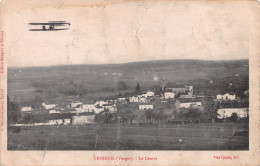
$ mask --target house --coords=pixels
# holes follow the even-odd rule
[[[122,102],[126,101],[126,98],[118,98],[116,99],[120,102]]]
[[[149,103],[151,101],[149,99],[145,97],[141,97],[140,99],[139,97],[139,102],[142,103]]]
[[[108,102],[109,104],[114,103],[114,100],[108,100]]]
[[[63,123],[63,125],[70,125],[71,123],[71,119],[62,119]]]
[[[146,96],[148,97],[152,97],[156,94],[155,93],[151,91],[147,91],[149,92],[146,92]]]
[[[103,106],[104,104],[108,104],[108,102],[100,100],[101,101],[98,101],[93,105],[98,106],[96,105]]]
[[[52,110],[51,111],[50,109],[49,114],[55,114],[59,113],[60,115],[60,111]]]
[[[142,94],[143,95],[138,95],[139,99],[141,97],[147,97],[145,98],[152,97],[156,94],[155,93],[151,91],[148,91]]]
[[[81,110],[84,112],[91,112],[95,110],[95,105],[93,104],[82,104],[81,106]]]
[[[144,110],[153,109],[154,108],[152,104],[142,104],[140,105],[139,106],[139,110]]]
[[[74,125],[81,125],[90,124],[94,122],[95,120],[95,115],[91,115],[87,116],[72,116],[72,119],[71,124]]]
[[[37,126],[52,125],[67,125],[71,124],[71,120],[69,119],[56,119],[54,120],[49,120],[45,122],[34,123],[26,124],[12,124],[12,126]]]
[[[129,98],[129,102],[139,102],[139,98],[137,96],[133,96]]]
[[[195,98],[195,95],[193,95],[193,92],[189,92],[185,93],[183,94],[182,92],[179,97],[180,98]]]
[[[223,95],[219,94],[216,96],[217,100],[222,100],[222,96]]]
[[[175,97],[175,96],[174,92],[170,91],[165,91],[164,94],[164,98],[167,99],[171,99]]]
[[[127,99],[125,98],[118,98],[118,101],[122,104],[127,104]]]
[[[76,108],[77,113],[87,112],[91,112],[95,110],[95,105],[93,104],[80,104],[82,105],[77,105]]]
[[[161,103],[167,103],[169,101],[165,100],[161,100]]]
[[[198,98],[204,98],[206,96],[202,94],[199,94],[195,96]]]
[[[223,95],[219,94],[216,96],[217,100],[225,100],[223,101],[230,100],[235,100],[236,96],[235,98],[235,94],[232,95],[228,93],[227,93]]]
[[[186,86],[183,88],[184,87],[172,88],[167,88],[167,90],[170,90],[176,93],[181,93],[192,92],[193,94],[193,86]]]
[[[173,92],[177,93],[181,93],[186,92],[187,89],[185,88],[167,88],[167,90],[171,90]]]
[[[185,86],[186,90],[188,90],[188,92],[192,92],[193,94],[193,86]]]
[[[80,104],[78,105],[77,105],[75,109],[76,109],[76,112],[83,112],[82,107],[82,105]]]
[[[55,120],[50,120],[44,124],[48,125],[59,125],[63,124],[63,120],[61,119],[57,119]]]
[[[143,94],[139,96],[138,94],[139,100],[142,96],[143,97],[147,98],[148,97],[146,93]]]
[[[105,110],[104,109],[104,108],[98,105],[99,106],[95,106],[94,109],[95,114],[97,114]]]
[[[116,112],[117,110],[117,108],[115,104],[104,104],[102,107],[106,110],[108,110],[110,112]]]
[[[42,105],[46,110],[55,108],[57,105],[55,104],[45,104],[43,101]]]
[[[82,105],[84,103],[77,101],[73,101],[75,102],[71,102],[70,106],[71,108],[75,108],[79,105]]]
[[[192,107],[201,106],[202,105],[201,102],[180,102],[179,108],[188,108]]]
[[[233,113],[236,113],[239,119],[240,118],[244,118],[248,116],[248,108],[221,108],[223,109],[218,109],[217,113],[218,115],[218,119],[221,119],[231,117]]]
[[[25,106],[21,108],[21,111],[25,112],[28,111],[32,111],[34,109],[30,106]]]
[[[235,94],[232,95],[228,93],[224,95],[223,96],[223,100],[235,100]]]
[[[187,99],[183,100],[177,100],[175,104],[176,104],[176,108],[187,108],[198,107],[202,106],[202,105],[201,101],[197,100],[190,99]]]
[[[115,100],[112,99],[108,100],[107,99],[107,104],[111,104],[116,103],[120,100],[114,99]],[[126,97],[124,101],[121,101],[121,103],[126,101]],[[124,98],[120,99],[123,100],[123,99]]]

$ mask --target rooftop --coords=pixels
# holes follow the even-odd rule
[[[201,102],[201,100],[200,99],[192,98],[181,98],[183,99],[179,99],[177,100],[181,103],[185,103],[196,102]]]
[[[112,106],[112,104],[103,104],[103,106]]]

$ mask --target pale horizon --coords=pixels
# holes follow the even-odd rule
[[[51,67],[68,66],[78,66],[76,65],[82,66],[86,65],[86,66],[90,65],[88,66],[94,65],[92,66],[101,65],[119,65],[135,63],[143,63],[156,62],[165,61],[163,62],[170,61],[196,61],[213,62],[222,62],[239,61],[249,61],[249,59],[239,59],[223,60],[211,60],[195,59],[167,59],[163,60],[151,60],[141,61],[137,61],[122,63],[112,63],[94,64],[96,63],[88,64],[65,64],[44,66],[8,66],[9,69],[22,68],[38,68]]]

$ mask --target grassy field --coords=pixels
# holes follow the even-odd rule
[[[174,125],[166,125],[162,124],[154,126],[134,126],[112,125],[100,125],[78,126],[47,126],[27,127],[23,127],[19,133],[14,133],[9,130],[8,135],[8,150],[248,150],[248,124],[236,123],[216,123],[214,124],[196,124]],[[239,134],[242,131],[247,134]]]

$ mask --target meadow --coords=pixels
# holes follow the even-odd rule
[[[14,132],[8,131],[8,150],[248,150],[248,124],[238,123],[223,123],[205,124],[196,124],[168,125],[164,124],[143,126],[125,125],[97,125],[75,126],[42,126],[22,127],[20,132]]]

